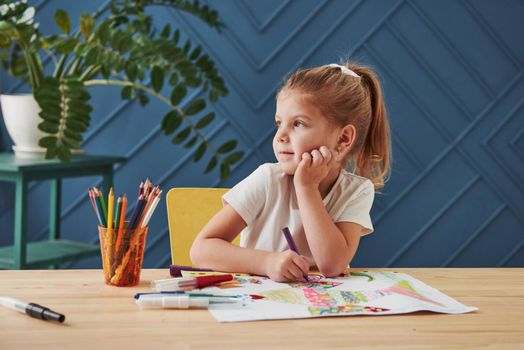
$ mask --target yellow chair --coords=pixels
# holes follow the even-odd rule
[[[167,193],[166,200],[170,240],[172,263],[178,265],[193,266],[189,256],[189,252],[192,244],[197,235],[205,225],[222,207],[221,197],[229,190],[225,188],[173,188]],[[232,243],[239,245],[240,235],[238,235]]]

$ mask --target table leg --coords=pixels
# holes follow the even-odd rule
[[[49,223],[49,240],[55,240],[60,239],[60,222],[61,200],[61,178],[51,179],[50,194],[50,200]]]
[[[27,229],[27,220],[26,216],[27,210],[27,183],[23,177],[19,177],[16,181],[15,208],[14,233],[13,260],[15,269],[23,269],[26,263],[27,243],[26,231]]]

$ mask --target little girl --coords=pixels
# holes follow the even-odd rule
[[[350,63],[342,65],[334,64],[299,70],[290,76],[277,94],[275,122],[277,128],[273,141],[273,147],[278,163],[267,163],[262,165],[223,196],[223,207],[200,232],[191,249],[190,256],[195,265],[221,271],[242,272],[267,276],[276,281],[289,281],[302,278],[314,264],[324,276],[333,277],[343,272],[355,255],[361,236],[371,233],[373,228],[369,213],[373,202],[375,189],[383,187],[390,165],[390,141],[389,126],[379,81],[370,68]],[[300,255],[290,249],[281,231],[286,226],[290,230]],[[230,243],[240,232],[241,236],[240,247]]]

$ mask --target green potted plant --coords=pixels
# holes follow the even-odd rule
[[[196,148],[194,160],[199,161],[207,151],[212,154],[205,171],[209,172],[219,166],[221,178],[226,178],[230,172],[230,166],[243,157],[243,152],[238,150],[236,140],[230,140],[215,147],[200,131],[215,119],[215,112],[205,113],[206,106],[227,95],[228,91],[212,60],[199,45],[194,48],[190,40],[181,44],[179,30],[172,31],[169,25],[164,26],[163,30],[156,32],[153,25],[155,19],[145,11],[148,6],[161,5],[188,12],[219,32],[225,25],[219,20],[217,11],[194,0],[112,0],[99,12],[110,11],[110,15],[96,23],[97,14],[82,14],[79,19],[79,31],[71,32],[71,20],[65,10],[56,11],[55,20],[62,33],[58,35],[43,35],[33,20],[35,10],[24,1],[15,2],[0,0],[0,60],[11,75],[27,82],[40,109],[38,129],[42,133],[37,144],[45,149],[45,157],[69,161],[73,150],[79,149],[85,131],[89,128],[91,110],[89,88],[98,85],[114,86],[120,89],[122,99],[137,99],[142,106],[154,99],[169,106],[170,110],[164,117],[161,124],[162,131],[171,138],[173,143]],[[202,89],[206,97],[196,99],[183,109],[178,106],[190,89]],[[41,61],[44,54],[50,55],[55,67],[50,74],[45,72]],[[166,90],[170,90],[166,96],[161,93]]]

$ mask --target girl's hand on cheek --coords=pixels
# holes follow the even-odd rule
[[[267,260],[265,268],[267,277],[277,282],[285,282],[292,281],[303,278],[303,276],[308,274],[311,260],[290,250],[284,250],[286,251],[272,253]]]
[[[322,146],[318,149],[311,150],[311,153],[306,152],[302,154],[302,158],[297,167],[294,177],[295,186],[314,186],[318,187],[320,183],[328,174],[331,168],[335,163],[335,154],[325,146]]]

